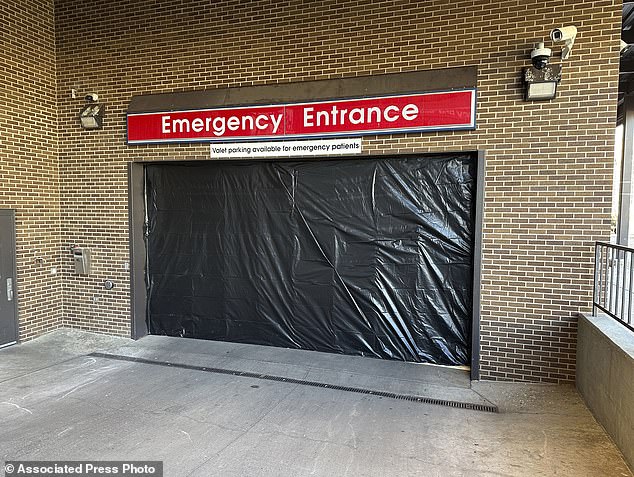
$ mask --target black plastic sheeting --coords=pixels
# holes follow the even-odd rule
[[[473,278],[473,245],[476,174],[476,158],[470,154],[301,162],[214,162],[146,165],[148,322],[150,333],[155,334],[278,346],[416,362],[461,365],[470,363]]]

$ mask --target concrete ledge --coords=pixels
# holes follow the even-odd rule
[[[576,382],[577,389],[596,418],[616,443],[630,467],[634,467],[634,333],[608,316],[604,315],[594,316],[580,315],[579,319]]]

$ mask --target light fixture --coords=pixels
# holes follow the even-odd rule
[[[90,103],[85,105],[80,113],[79,119],[80,117],[81,126],[85,129],[102,129],[105,106],[96,102],[98,98],[97,94],[91,93],[84,98]]]
[[[524,80],[526,84],[525,97],[525,101],[540,101],[551,100],[556,98],[557,86],[561,79],[561,65],[548,65],[540,69],[533,67],[526,68],[524,72]]]

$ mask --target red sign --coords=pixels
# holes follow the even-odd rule
[[[261,106],[247,106],[185,111],[127,114],[128,144],[175,142],[201,142],[335,136],[352,136],[393,133],[445,130],[475,129],[475,90],[454,91],[353,99]]]

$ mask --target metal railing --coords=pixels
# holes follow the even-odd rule
[[[594,284],[593,301],[593,315],[597,309],[617,320],[634,332],[634,249],[619,245],[602,242],[596,242],[595,249]]]

